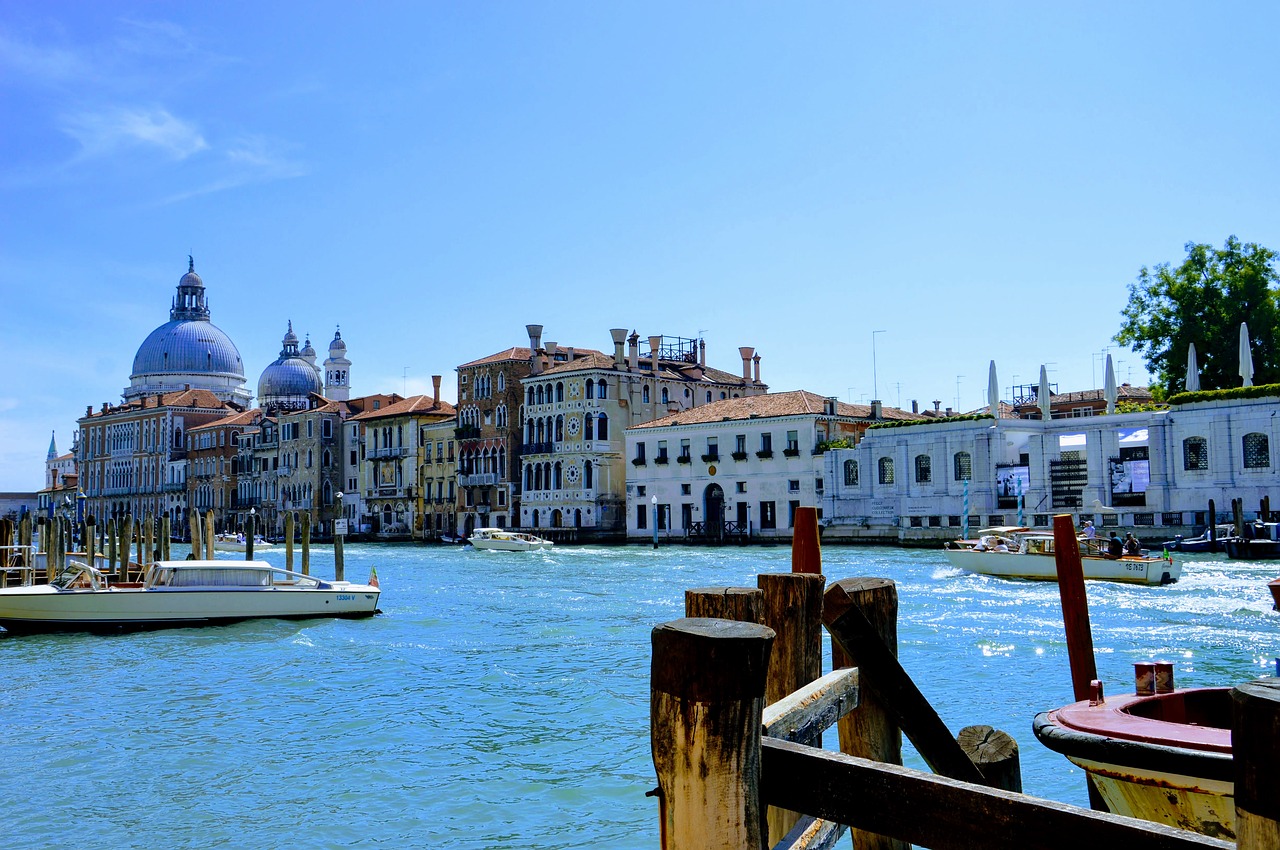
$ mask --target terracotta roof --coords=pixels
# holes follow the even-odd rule
[[[712,423],[728,420],[804,415],[824,415],[826,398],[815,393],[799,390],[728,399],[677,412],[647,423],[631,426],[628,430],[679,425]],[[871,406],[837,402],[837,415],[848,418],[871,420]],[[927,417],[890,407],[882,407],[880,420],[915,420]]]
[[[256,424],[261,418],[262,411],[257,408],[237,413],[237,414],[200,425],[194,426],[187,429],[188,432],[209,429],[217,427],[238,426]]]
[[[353,421],[365,421],[383,418],[416,414],[438,414],[442,416],[452,416],[457,414],[453,405],[442,400],[437,404],[433,396],[423,395],[415,395],[379,409],[366,411],[353,417]]]
[[[1105,391],[1101,389],[1096,389],[1051,395],[1051,404],[1087,401],[1102,401],[1105,397]],[[1153,397],[1148,389],[1143,387],[1135,387],[1127,383],[1117,386],[1117,399],[1129,401],[1151,401]]]
[[[548,375],[598,369],[612,370],[614,365],[613,357],[598,351],[591,351],[585,356],[579,357],[575,356],[574,360],[561,363],[556,363],[537,375],[526,376],[530,378],[541,378]]]
[[[693,362],[659,360],[659,377],[669,380],[682,381],[706,381],[723,384],[742,385],[742,377],[711,367],[700,367]],[[536,375],[529,375],[524,380],[539,378],[546,376],[593,370],[617,371],[614,366],[614,357],[601,352],[593,351],[585,357],[577,358],[570,362],[559,363]],[[652,374],[646,369],[641,369],[642,374]],[[648,358],[642,358],[641,363],[648,363]]]
[[[113,415],[126,412],[136,412],[148,409],[155,409],[162,406],[170,407],[191,408],[216,410],[223,409],[239,411],[239,406],[221,401],[213,392],[203,389],[196,389],[169,392],[161,394],[144,396],[126,403],[111,406],[104,415]],[[103,416],[104,412],[100,409],[85,415],[85,419]]]
[[[522,361],[527,362],[531,356],[531,350],[527,347],[516,346],[480,359],[469,362],[455,368],[460,369],[488,363],[507,361]]]

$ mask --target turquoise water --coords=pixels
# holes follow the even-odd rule
[[[658,838],[648,734],[650,628],[682,615],[683,591],[691,586],[754,585],[757,572],[789,571],[788,549],[560,548],[551,553],[483,553],[460,548],[348,545],[347,576],[362,581],[375,564],[383,590],[381,617],[358,621],[254,622],[225,627],[100,637],[81,635],[0,637],[0,714],[5,728],[0,807],[8,847],[149,848],[274,847],[657,848]],[[1083,777],[1063,759],[1039,746],[1029,730],[1033,713],[1071,700],[1071,689],[1056,585],[1004,581],[958,573],[934,551],[829,547],[823,551],[826,577],[885,576],[898,582],[900,658],[952,731],[980,722],[1006,730],[1020,743],[1026,792],[1086,806]],[[1100,673],[1112,694],[1132,688],[1132,662],[1157,658],[1175,661],[1178,685],[1229,685],[1271,672],[1280,646],[1280,623],[1265,586],[1280,565],[1250,565],[1202,555],[1185,561],[1182,582],[1164,589],[1090,583],[1088,590]],[[320,549],[313,572],[331,576],[331,554]]]

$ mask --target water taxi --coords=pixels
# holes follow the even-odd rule
[[[376,614],[380,591],[374,578],[368,585],[339,581],[328,581],[294,572],[259,561],[209,560],[158,561],[148,567],[141,582],[117,581],[93,565],[72,561],[47,584],[35,584],[33,568],[30,580],[19,586],[0,587],[0,628],[19,633],[59,631],[112,631],[214,625],[258,618],[300,619],[322,617],[363,618]]]
[[[944,548],[944,555],[953,566],[969,572],[1005,578],[1057,581],[1057,569],[1054,557],[1054,537],[1052,533],[1023,527],[996,527],[982,530],[976,540],[953,541]],[[1170,558],[1154,557],[1145,554],[1111,557],[1105,554],[1106,539],[1081,539],[1084,579],[1155,585],[1172,583],[1180,577],[1181,567]]]
[[[213,548],[217,551],[247,552],[245,534],[216,534],[213,540]],[[273,548],[272,544],[260,535],[255,535],[253,544],[255,552]]]
[[[472,533],[468,541],[476,550],[517,551],[533,551],[549,549],[555,544],[551,541],[530,534],[497,528],[477,528]]]

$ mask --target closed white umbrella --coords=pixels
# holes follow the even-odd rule
[[[995,418],[999,419],[999,391],[997,373],[995,361],[991,359],[989,370],[988,402],[991,415]]]
[[[1240,324],[1240,338],[1239,345],[1240,363],[1239,372],[1243,382],[1243,386],[1248,387],[1253,385],[1253,378],[1254,372],[1253,368],[1249,334],[1246,321]]]
[[[1043,421],[1051,418],[1051,399],[1047,376],[1047,368],[1042,364],[1040,372],[1040,378],[1038,392],[1038,405],[1041,412]]]
[[[1104,391],[1104,395],[1106,402],[1106,412],[1109,414],[1114,413],[1117,399],[1117,388],[1112,358],[1108,353],[1106,361],[1106,367]]]
[[[1196,351],[1194,343],[1190,343],[1188,351],[1187,371],[1185,382],[1185,390],[1188,392],[1198,392],[1200,389]]]

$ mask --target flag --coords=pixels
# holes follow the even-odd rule
[[[376,587],[380,587],[376,571],[376,566],[371,569],[371,574],[368,583],[371,586]]]

